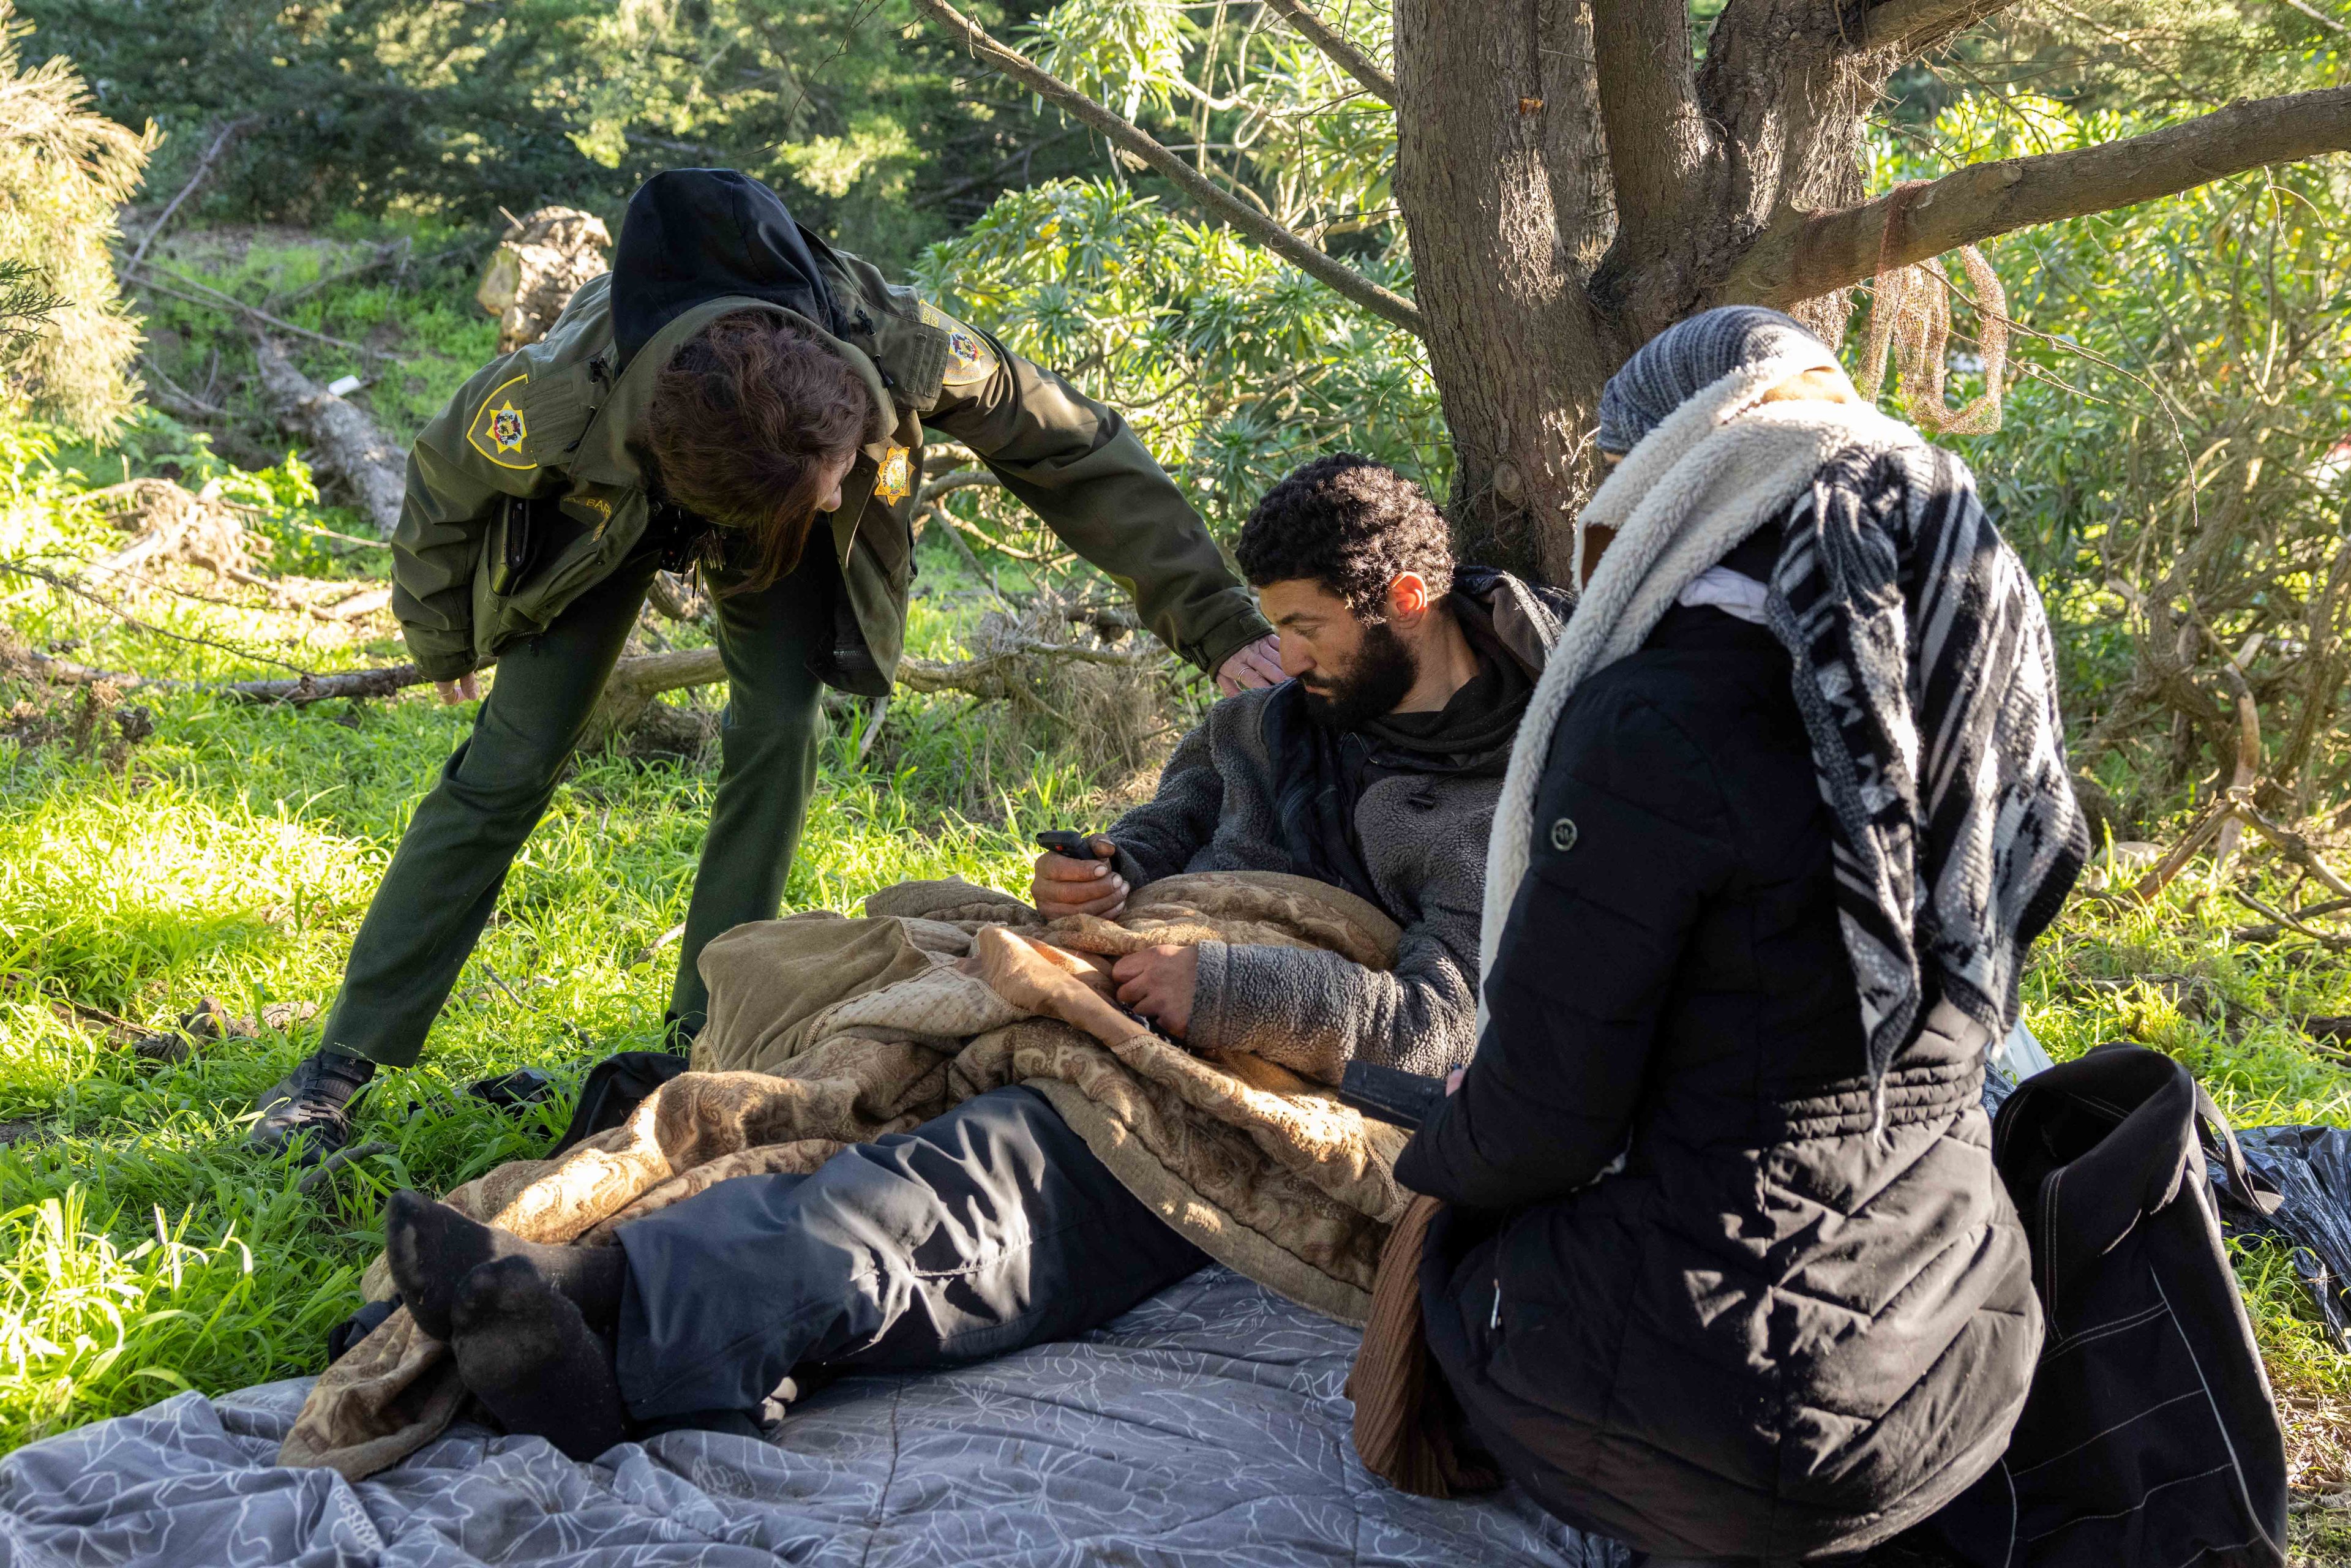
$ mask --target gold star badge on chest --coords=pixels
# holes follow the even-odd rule
[[[892,444],[878,465],[874,494],[885,505],[894,505],[904,498],[912,489],[910,450],[903,445]]]

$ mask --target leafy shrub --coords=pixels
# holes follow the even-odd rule
[[[0,393],[22,408],[89,435],[109,433],[129,416],[134,398],[128,370],[139,346],[138,324],[119,306],[109,244],[115,235],[114,210],[137,190],[157,135],[135,133],[92,110],[88,87],[62,56],[26,69],[20,49],[30,26],[17,19],[11,0],[0,0],[0,261],[16,265],[6,322],[0,322]]]

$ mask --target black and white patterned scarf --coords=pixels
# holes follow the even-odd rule
[[[2089,841],[2064,757],[2052,641],[2036,589],[1982,508],[1969,471],[1949,453],[1923,444],[1879,454],[1846,450],[1825,463],[1792,514],[1765,606],[1768,624],[1794,659],[1793,691],[1811,741],[1821,790],[1834,815],[1832,853],[1842,933],[1856,979],[1873,1080],[1879,1080],[1915,1030],[1928,981],[1998,1040],[2016,1023],[2022,962],[2029,945],[2053,920],[2085,861]]]
[[[1539,684],[1515,746],[1489,847],[1483,948],[1489,965],[1529,860],[1534,798],[1561,709],[1583,678],[1639,648],[1685,587],[1761,527],[1785,517],[1788,530],[1766,601],[1766,620],[1794,659],[1793,683],[1828,806],[1842,933],[1856,977],[1871,1077],[1877,1084],[1915,1030],[1929,985],[2000,1040],[2014,1023],[2024,950],[2054,915],[2087,855],[2087,831],[2067,779],[2048,624],[2027,573],[1985,515],[1965,465],[1865,405],[1812,401],[1761,403],[1762,393],[1802,371],[1836,371],[1833,354],[1817,343],[1782,347],[1707,384],[1639,440],[1578,521],[1617,530]]]

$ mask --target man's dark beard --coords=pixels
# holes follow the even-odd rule
[[[1308,716],[1315,724],[1332,730],[1351,730],[1395,709],[1419,678],[1419,670],[1413,652],[1388,623],[1382,622],[1366,626],[1358,653],[1347,669],[1334,677],[1323,672],[1301,678]]]

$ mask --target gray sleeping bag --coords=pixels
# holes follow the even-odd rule
[[[29,1446],[0,1461],[0,1564],[32,1568],[289,1564],[417,1568],[486,1563],[577,1568],[746,1568],[779,1563],[884,1568],[983,1563],[1002,1568],[1087,1563],[1487,1565],[1501,1568],[1622,1568],[1627,1553],[1551,1520],[1517,1491],[1444,1503],[1395,1492],[1365,1474],[1348,1441],[1352,1409],[1341,1392],[1358,1337],[1214,1266],[1165,1291],[1097,1333],[950,1372],[846,1376],[796,1406],[770,1441],[698,1432],[673,1432],[577,1465],[540,1439],[506,1437],[463,1423],[398,1466],[354,1486],[328,1470],[279,1469],[271,1462],[307,1392],[308,1380],[287,1381],[213,1400],[194,1393]]]

